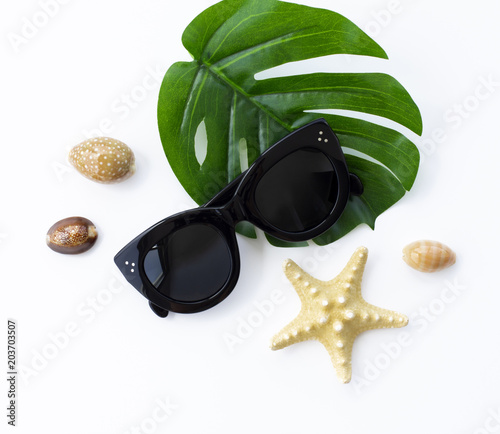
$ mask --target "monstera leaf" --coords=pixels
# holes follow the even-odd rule
[[[365,188],[364,195],[351,198],[343,215],[333,227],[314,241],[321,245],[335,241],[363,222],[373,228],[376,218],[396,202],[412,187],[419,166],[419,153],[414,144],[399,132],[367,121],[345,116],[320,113],[326,109],[349,110],[387,118],[420,135],[422,131],[422,122],[418,108],[401,84],[389,75],[378,73],[316,73],[257,80],[255,74],[278,65],[333,54],[346,54],[388,58],[382,48],[348,19],[332,11],[273,0],[223,0],[199,14],[185,30],[182,39],[183,45],[193,57],[193,61],[174,63],[166,73],[160,91],[158,107],[159,131],[166,155],[175,174],[190,196],[199,204],[203,204],[254,161],[265,149],[295,129],[319,117],[325,118],[336,133],[345,152],[349,169],[361,179]],[[197,154],[196,138],[202,132],[206,134],[206,155]],[[253,226],[240,229],[246,235],[255,237]],[[282,246],[290,245],[268,237],[271,243]]]

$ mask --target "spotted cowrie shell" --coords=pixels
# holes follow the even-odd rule
[[[75,254],[82,253],[88,250],[94,245],[98,235],[95,225],[88,219],[81,217],[69,217],[56,222],[48,231],[46,237],[46,243],[51,249],[59,253],[68,254]]]
[[[100,183],[113,183],[120,182],[127,179],[135,173],[135,156],[131,149],[124,143],[116,139],[105,137],[99,137],[86,140],[72,148],[69,154],[69,161],[75,168],[80,173],[87,178]]]

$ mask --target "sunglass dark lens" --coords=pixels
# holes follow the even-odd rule
[[[192,224],[176,231],[157,244],[147,253],[144,263],[145,273],[152,284],[164,295],[178,302],[194,302],[204,300],[216,294],[226,283],[230,275],[232,267],[232,260],[228,245],[222,234],[213,226],[201,224]]]
[[[318,150],[310,148],[305,148],[291,153],[273,166],[263,175],[255,190],[255,201],[260,212],[267,222],[278,229],[289,232],[302,232],[318,226],[331,212],[336,202],[338,194],[338,182],[336,173],[331,161],[325,154]]]

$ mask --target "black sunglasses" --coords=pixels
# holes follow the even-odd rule
[[[349,173],[338,139],[324,119],[319,119],[293,132],[266,150],[250,167],[203,206],[171,216],[159,222],[135,238],[115,256],[114,261],[129,283],[148,299],[151,309],[162,318],[170,312],[193,313],[208,309],[224,300],[234,288],[239,277],[240,263],[235,227],[238,222],[247,221],[271,235],[282,240],[295,242],[308,240],[320,235],[338,220],[347,205],[349,194],[362,195],[363,187],[358,177]]]

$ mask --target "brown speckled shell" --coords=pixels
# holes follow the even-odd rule
[[[408,244],[403,250],[403,260],[409,265],[416,270],[428,273],[435,272],[446,268],[454,264],[456,260],[456,255],[454,251],[444,244],[436,241],[428,240],[421,240]]]
[[[53,250],[59,253],[70,254],[75,254],[82,253],[90,249],[94,244],[97,238],[97,233],[95,225],[88,219],[81,217],[68,217],[57,222],[51,227],[47,233],[46,238],[47,245]]]

